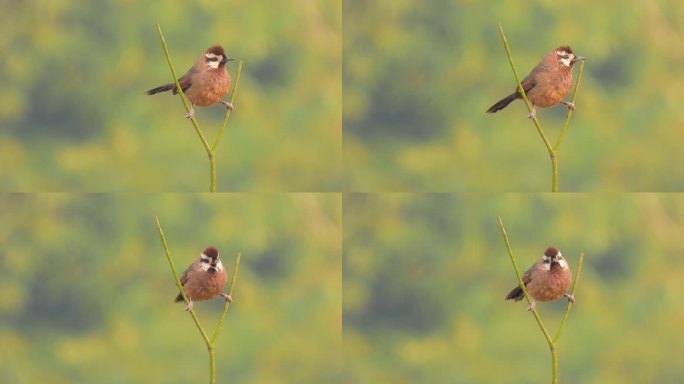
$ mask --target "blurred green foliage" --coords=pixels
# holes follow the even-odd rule
[[[228,272],[232,273],[237,251],[243,255],[229,313],[216,346],[217,382],[329,382],[339,376],[341,355],[341,196],[330,194],[195,194],[113,195],[91,194],[9,194],[0,196],[0,270],[4,271],[0,286],[0,378],[5,383],[202,383],[208,379],[208,353],[191,317],[173,299],[178,293],[153,220],[158,214],[177,268],[182,272],[207,244],[217,246]],[[212,333],[223,305],[221,298],[194,304],[204,328]]]
[[[343,21],[344,135],[344,185],[346,191],[550,191],[551,169],[546,150],[533,124],[525,118],[527,111],[520,100],[494,115],[485,114],[486,109],[516,88],[496,24],[502,21],[520,76],[525,76],[547,52],[561,44],[570,44],[577,54],[588,57],[576,104],[578,108],[559,153],[559,190],[566,191],[678,191],[684,189],[684,173],[678,165],[684,163],[681,103],[684,92],[681,49],[684,23],[684,4],[673,1],[590,2],[586,0],[574,1],[488,2],[445,0],[430,1],[402,0],[387,2],[345,0]],[[554,143],[566,115],[564,106],[538,110],[545,132]]]
[[[550,244],[558,246],[575,272],[580,251],[585,253],[583,270],[575,295],[577,299],[559,343],[559,383],[676,383],[684,376],[684,367],[677,362],[684,351],[684,335],[682,328],[684,282],[681,278],[684,249],[684,196],[647,194],[631,195],[599,194],[590,195],[512,194],[459,195],[447,194],[349,194],[344,197],[343,301],[345,382],[364,383],[548,383],[551,373],[549,347],[525,304],[504,301],[504,297],[517,283],[495,216],[502,215],[519,266],[524,272]],[[555,333],[565,306],[565,299],[537,305],[546,327]]]
[[[0,74],[5,82],[0,98],[0,190],[36,192],[156,192],[147,194],[0,194],[0,381],[15,383],[204,382],[208,374],[206,349],[190,318],[172,300],[177,293],[152,218],[158,214],[177,266],[182,271],[207,244],[216,245],[231,272],[236,251],[244,254],[231,308],[217,347],[217,381],[269,383],[399,383],[480,383],[547,382],[550,375],[548,347],[524,305],[502,300],[516,282],[495,218],[502,214],[521,268],[528,268],[549,244],[558,246],[575,269],[579,252],[587,254],[573,309],[559,345],[561,383],[681,382],[684,372],[677,359],[684,351],[682,283],[684,196],[637,194],[494,194],[505,191],[546,191],[552,176],[547,153],[521,101],[492,116],[483,112],[515,86],[495,24],[502,21],[519,71],[525,75],[550,48],[566,43],[588,59],[570,128],[559,153],[560,191],[675,191],[684,188],[681,103],[683,86],[681,49],[684,6],[677,2],[479,2],[459,0],[321,1],[138,2],[129,0],[0,2]],[[144,91],[172,80],[154,27],[160,22],[179,75],[189,68],[205,47],[219,43],[244,64],[236,105],[217,155],[219,191],[251,192],[219,195],[161,193],[207,191],[210,173],[205,153],[178,98],[164,94],[149,98]],[[225,108],[214,106],[196,110],[199,122],[210,142],[217,133]],[[547,134],[554,142],[566,114],[563,107],[538,111]],[[196,304],[203,325],[211,331],[222,306],[219,299]],[[561,301],[539,305],[547,327],[554,331],[565,303]],[[465,192],[461,194],[363,194],[356,191]],[[234,76],[237,60],[227,67]]]
[[[219,191],[332,191],[341,189],[341,3],[325,1],[192,1],[188,2],[108,0],[31,1],[3,2],[0,18],[0,76],[4,79],[0,102],[0,177],[5,191],[207,191],[209,187],[209,168],[205,152],[191,124],[183,118],[185,111],[179,98],[166,94],[149,97],[144,91],[172,80],[154,24],[160,22],[177,70],[181,76],[208,46],[221,43],[229,55],[245,62],[233,114],[217,154]],[[210,141],[216,136],[226,110],[221,105],[197,109],[198,122]],[[238,61],[232,61],[227,68],[234,76]]]

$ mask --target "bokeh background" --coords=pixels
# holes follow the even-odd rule
[[[341,358],[341,196],[330,194],[261,194],[183,195],[179,194],[123,195],[91,194],[0,194],[0,331],[0,376],[5,383],[202,383],[208,380],[208,353],[191,317],[183,310],[184,304],[171,302],[178,293],[153,218],[158,215],[179,274],[209,245],[217,246],[229,273],[233,271],[237,251],[243,254],[231,305],[216,346],[217,382],[280,383],[325,383],[339,377]],[[224,302],[221,298],[195,303],[196,310],[207,332],[213,332]]]
[[[0,102],[0,189],[4,191],[207,191],[209,187],[209,168],[206,154],[190,122],[184,118],[185,110],[179,98],[166,94],[147,96],[145,90],[173,81],[154,25],[160,22],[178,76],[186,72],[209,45],[221,44],[229,55],[245,62],[235,103],[236,108],[217,152],[218,191],[332,191],[340,189],[341,161],[341,3],[326,1],[186,1],[66,0],[44,1],[31,0],[18,2],[3,1],[0,16],[0,77],[4,79]],[[214,141],[226,111],[221,105],[197,109],[197,118],[208,140]],[[233,77],[238,66],[236,59],[226,66]]]
[[[522,273],[539,258],[548,245],[557,245],[576,273],[579,254],[584,251],[584,264],[575,295],[577,299],[558,344],[560,383],[679,383],[684,377],[684,366],[679,363],[684,350],[684,303],[680,295],[684,288],[681,272],[684,267],[684,197],[677,195],[636,194],[552,195],[510,194],[470,195],[436,194],[350,194],[344,196],[343,275],[343,299],[345,383],[549,383],[551,373],[549,348],[526,304],[503,300],[516,283],[516,278],[495,217],[501,215]],[[556,332],[566,299],[537,305],[549,332]]]
[[[515,89],[515,81],[498,32],[497,22],[502,21],[519,74],[524,77],[548,51],[560,45],[569,44],[577,54],[588,57],[576,103],[577,109],[559,153],[560,191],[680,191],[684,189],[683,161],[684,123],[681,102],[684,92],[683,60],[684,30],[684,3],[673,1],[575,1],[571,3],[542,0],[525,2],[436,0],[432,1],[402,0],[388,2],[347,0],[343,2],[344,183],[345,191],[542,191],[550,191],[551,177],[548,154],[533,124],[525,118],[528,109],[519,100],[494,115],[485,114],[486,109]],[[567,112],[563,106],[537,110],[548,137],[555,142]]]

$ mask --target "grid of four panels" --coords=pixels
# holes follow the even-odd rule
[[[134,3],[78,0],[69,4],[15,6],[2,16],[5,40],[0,71],[8,81],[2,99],[0,142],[0,235],[0,376],[9,383],[471,383],[564,382],[681,382],[684,370],[675,360],[684,345],[681,266],[684,254],[684,184],[680,98],[683,92],[677,42],[683,28],[672,20],[684,12],[683,5],[592,6],[592,12],[544,2],[502,6],[445,0],[425,2],[295,1],[162,4],[150,7]]]

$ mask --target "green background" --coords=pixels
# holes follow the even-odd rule
[[[245,61],[233,112],[217,154],[217,191],[332,191],[340,189],[341,153],[341,3],[326,1],[183,1],[65,0],[43,1],[32,0],[17,2],[3,1],[0,16],[0,76],[4,80],[0,100],[0,179],[3,191],[203,191],[209,190],[209,167],[206,154],[190,122],[183,118],[186,112],[179,98],[166,94],[147,96],[145,90],[173,81],[154,24],[159,21],[179,77],[193,65],[205,48],[221,43],[229,56]],[[217,105],[197,109],[197,120],[211,143],[218,132],[226,109]],[[236,59],[226,66],[233,77],[238,66]]]
[[[681,101],[684,94],[682,27],[684,23],[684,3],[671,1],[498,1],[366,1],[344,0],[343,32],[344,124],[344,191],[404,191],[427,192],[464,191],[551,191],[551,168],[548,154],[534,125],[526,118],[528,111],[520,100],[496,114],[484,114],[491,105],[515,90],[515,82],[496,24],[502,22],[520,77],[524,77],[550,50],[561,45],[570,45],[577,54],[588,57],[576,102],[577,109],[559,153],[559,191],[679,191],[684,189],[683,152],[684,134]],[[558,106],[548,109],[538,108],[538,117],[551,141],[555,143],[568,108]]]
[[[231,305],[216,345],[217,382],[275,383],[280,382],[329,382],[339,376],[341,351],[341,197],[333,194],[263,194],[185,195],[175,194],[127,195],[75,194],[1,195],[0,200],[0,267],[3,277],[0,283],[0,377],[4,383],[204,383],[208,378],[208,354],[197,328],[180,303],[172,303],[178,292],[153,219],[158,215],[179,274],[209,245],[217,245],[229,274],[234,270],[236,252],[243,254]],[[212,332],[222,309],[222,298],[195,303],[195,309],[207,332]]]
[[[0,0],[0,192],[0,354],[0,381],[15,383],[204,383],[208,375],[206,350],[189,316],[172,300],[177,293],[153,222],[158,214],[180,273],[209,243],[218,247],[230,272],[236,251],[244,255],[232,305],[216,350],[218,382],[271,383],[547,383],[550,375],[549,349],[524,304],[502,300],[516,282],[495,218],[501,214],[523,271],[551,244],[558,246],[575,270],[580,251],[587,255],[575,305],[559,344],[560,383],[684,382],[684,336],[683,319],[684,196],[613,192],[668,192],[684,190],[682,131],[684,4],[672,1],[460,1],[258,0],[252,1]],[[492,116],[484,110],[514,90],[514,81],[496,26],[502,23],[522,77],[551,49],[565,43],[587,59],[571,125],[559,152],[560,190],[594,194],[505,194],[550,190],[551,172],[548,155],[521,101]],[[154,23],[161,23],[178,75],[184,73],[208,45],[219,44],[244,64],[233,115],[217,153],[218,190],[237,193],[207,195],[210,175],[206,155],[177,96],[144,94],[147,89],[172,81]],[[198,109],[196,116],[210,142],[216,135],[226,109],[213,106]],[[548,136],[555,141],[566,113],[562,106],[537,111]],[[211,330],[221,310],[220,298],[196,306],[204,326]],[[538,305],[548,327],[554,331],[565,304],[561,301]],[[227,65],[234,78],[238,62]]]
[[[516,278],[496,218],[501,215],[522,273],[540,257],[548,245],[557,245],[575,272],[580,252],[585,252],[583,268],[575,295],[576,299],[558,346],[560,383],[678,383],[684,376],[684,367],[678,361],[684,350],[682,256],[684,249],[684,197],[677,195],[638,194],[550,195],[509,194],[469,195],[433,194],[349,194],[344,196],[343,296],[345,383],[548,383],[552,374],[549,348],[526,304],[503,300],[506,294],[516,286]],[[566,299],[536,305],[548,329],[555,335]]]

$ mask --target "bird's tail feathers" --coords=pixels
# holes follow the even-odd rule
[[[513,93],[502,99],[496,103],[485,112],[490,113],[494,113],[502,109],[503,109],[509,104],[516,99],[521,97],[517,91]]]
[[[169,83],[152,89],[145,92],[149,95],[152,95],[157,93],[164,92],[172,90],[175,91],[172,93],[176,94],[177,93],[175,83]]]
[[[514,299],[517,303],[517,301],[521,301],[524,297],[524,293],[521,288],[522,287],[518,286],[515,288],[510,292],[508,294],[505,299],[505,300],[509,300]]]

